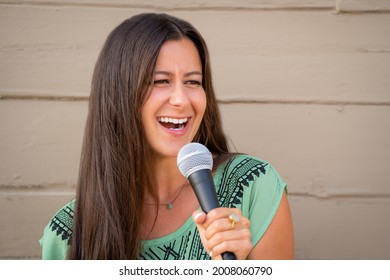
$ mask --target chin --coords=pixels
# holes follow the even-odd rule
[[[159,158],[174,158],[176,159],[178,154],[180,150],[186,143],[182,143],[184,144],[170,145],[168,145],[164,147],[159,147],[158,149],[154,149],[155,152]]]

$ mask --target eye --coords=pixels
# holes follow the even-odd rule
[[[153,83],[155,86],[161,86],[169,84],[169,80],[165,79],[157,79],[159,80],[154,80]]]
[[[202,86],[202,82],[201,82],[197,80],[189,80],[185,82],[185,84],[190,86],[191,87],[195,87]]]

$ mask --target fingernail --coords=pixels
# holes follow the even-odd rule
[[[212,251],[211,252],[210,250],[209,255],[212,259]]]
[[[194,219],[197,220],[199,217],[203,215],[203,214],[204,213],[200,212],[194,215]]]

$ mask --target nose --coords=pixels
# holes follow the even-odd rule
[[[169,98],[169,103],[174,106],[179,107],[188,104],[189,100],[188,96],[187,95],[185,87],[181,83],[177,83],[173,89]]]

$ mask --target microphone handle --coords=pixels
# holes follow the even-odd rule
[[[218,198],[216,194],[215,187],[213,183],[213,179],[210,170],[206,169],[202,169],[195,172],[188,176],[188,178],[195,193],[202,209],[206,214],[213,209],[220,207]],[[223,252],[222,255],[223,260],[236,260],[235,255],[231,252]]]

